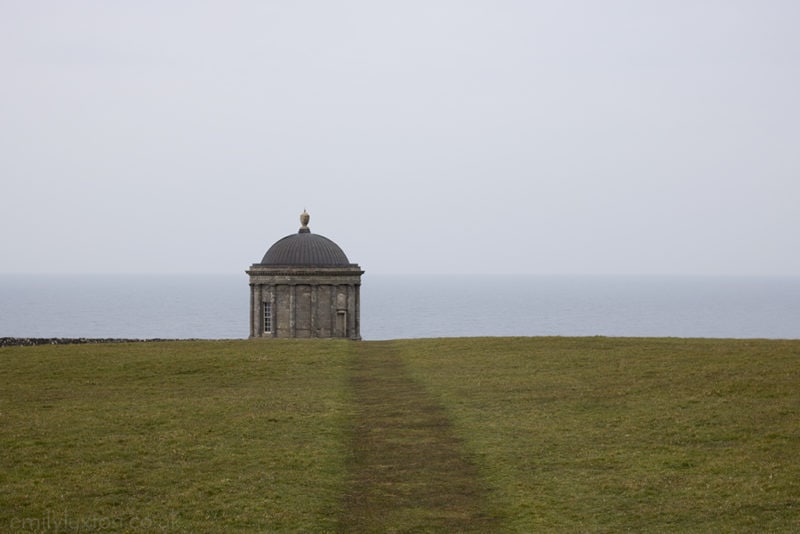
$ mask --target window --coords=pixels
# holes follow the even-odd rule
[[[264,333],[272,333],[272,322],[271,307],[271,303],[265,302],[263,305],[264,310],[263,325]]]
[[[338,337],[347,337],[347,312],[344,310],[338,310],[337,313],[337,333],[336,333]]]

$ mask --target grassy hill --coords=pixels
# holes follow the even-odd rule
[[[0,348],[0,531],[252,532],[257,531],[372,532],[376,531],[791,532],[800,530],[800,341],[601,338],[461,338],[375,342],[319,341],[194,341]]]

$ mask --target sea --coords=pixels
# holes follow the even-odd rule
[[[365,275],[361,283],[361,335],[366,340],[476,336],[588,336],[800,339],[800,277],[583,276],[475,275]],[[236,275],[0,275],[0,337],[38,337],[166,339],[239,339],[248,337],[249,288],[246,274]]]

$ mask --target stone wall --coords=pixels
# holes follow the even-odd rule
[[[108,343],[127,343],[144,342],[171,341],[168,339],[155,338],[151,339],[133,339],[111,338],[25,338],[3,337],[0,340],[0,347],[13,346],[61,345],[68,344],[85,344]]]

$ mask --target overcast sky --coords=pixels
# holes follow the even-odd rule
[[[298,230],[301,210],[309,209],[312,230],[334,240],[369,273],[744,274],[800,275],[800,4],[797,0],[373,1],[72,1],[0,0],[0,273],[241,273],[276,240]]]

